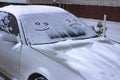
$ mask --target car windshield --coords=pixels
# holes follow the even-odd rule
[[[61,13],[47,13],[33,14],[25,15],[21,16],[21,21],[23,28],[24,34],[25,32],[25,37],[28,43],[35,45],[39,44],[52,43],[65,40],[72,39],[82,39],[95,36],[96,35],[94,31],[89,27],[83,24],[80,20],[81,19],[79,19],[70,13],[68,12],[63,12]]]

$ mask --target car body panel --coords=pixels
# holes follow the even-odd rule
[[[70,70],[64,67],[55,61],[41,53],[40,53],[32,48],[27,46],[23,46],[23,50],[22,50],[23,52],[21,58],[21,74],[26,77],[22,78],[26,80],[27,80],[28,76],[29,78],[30,73],[40,73],[46,77],[47,79],[51,80],[55,80],[59,78],[59,79],[63,79],[64,80],[68,78],[69,76],[70,78],[68,79],[73,80],[75,77],[76,79],[77,80],[84,80],[84,78],[82,78],[78,75]],[[30,51],[31,53],[27,52]],[[34,54],[32,54],[33,51]],[[71,74],[66,74],[69,73]],[[55,77],[50,77],[53,76]]]
[[[16,44],[9,42],[0,42],[0,52],[1,50],[0,55],[0,59],[1,63],[0,61],[1,65],[0,64],[1,68],[5,70],[5,72],[6,70],[8,74],[9,72],[9,76],[12,72],[12,76],[15,75],[18,77],[19,77],[20,62],[20,58],[21,54],[20,56],[21,52],[21,47],[19,47],[19,50],[17,50],[14,48],[16,45]]]
[[[118,80],[120,75],[119,72],[119,68],[120,62],[119,64],[120,59],[118,55],[119,55],[120,51],[119,52],[120,46],[118,44],[111,42],[108,40],[104,38],[100,38],[103,40],[99,40],[99,38],[97,38],[93,39],[82,40],[74,41],[65,41],[54,44],[43,45],[41,46],[39,45],[31,46],[35,49],[50,57],[54,60],[63,65],[67,67],[79,75],[81,75],[85,77],[86,79],[91,80],[103,80],[105,78],[105,80],[108,80],[112,78]],[[118,75],[116,76],[108,77],[108,75],[112,75],[113,74]],[[94,74],[97,74],[95,77]],[[107,75],[102,75],[105,74]],[[102,76],[103,76],[105,77],[101,77]],[[107,69],[109,70],[106,70]]]

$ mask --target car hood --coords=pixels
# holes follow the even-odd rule
[[[114,43],[106,39],[100,38],[93,38],[95,39],[78,40],[69,40],[52,44],[40,45],[36,45],[30,46],[34,49],[40,52],[45,55],[61,64],[66,67],[73,71],[79,75],[81,75],[87,80],[119,80],[120,78],[120,45],[116,43]]]

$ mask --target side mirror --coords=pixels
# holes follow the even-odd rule
[[[2,41],[17,43],[18,42],[17,38],[18,37],[12,34],[5,33],[3,34],[2,35],[2,39],[1,37]]]

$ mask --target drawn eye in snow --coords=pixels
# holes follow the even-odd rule
[[[66,19],[66,21],[70,23],[71,21],[72,20]]]
[[[40,25],[40,22],[36,22],[35,25],[38,26]]]
[[[50,29],[49,23],[47,22],[45,22],[41,24],[38,22],[36,22],[35,25],[37,26],[35,30],[38,31],[44,31]]]
[[[72,20],[75,22],[77,22],[77,20],[75,19]]]
[[[45,25],[43,26],[48,26],[50,24],[47,22],[42,23]]]

